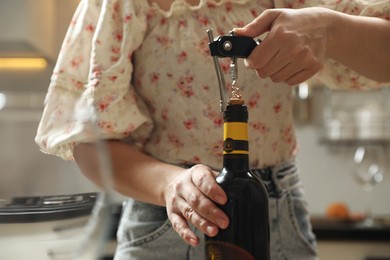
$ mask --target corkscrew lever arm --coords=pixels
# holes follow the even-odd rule
[[[224,76],[222,72],[218,61],[218,57],[216,55],[212,55],[217,76],[219,89],[220,93],[220,106],[222,114],[225,110],[227,105],[227,95],[225,81]],[[213,31],[212,29],[208,29],[207,32],[209,40],[209,45],[212,44],[213,40],[214,40]]]
[[[232,60],[231,70],[230,73],[234,84],[238,77],[237,65],[236,64],[237,58],[244,58],[248,57],[253,50],[261,41],[259,40],[254,40],[253,38],[244,36],[235,36],[233,32],[229,35],[218,36],[218,37],[214,39],[213,33],[212,29],[207,30],[209,41],[209,45],[210,53],[213,58],[219,86],[221,102],[221,111],[224,112],[227,105],[227,98],[226,87],[223,73],[222,72],[217,58],[221,58],[230,57]]]

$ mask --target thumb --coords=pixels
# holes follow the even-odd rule
[[[275,9],[268,9],[270,10],[266,10],[260,15],[251,22],[241,28],[234,28],[233,31],[236,34],[240,36],[248,36],[253,38],[257,37],[270,30],[275,19],[279,16],[280,12],[279,10]]]

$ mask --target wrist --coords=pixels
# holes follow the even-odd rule
[[[346,29],[345,29],[348,19],[348,15],[334,10],[329,10],[329,11],[326,17],[326,57],[328,58],[337,59],[338,55],[338,52],[343,50],[342,45],[343,45],[342,40],[350,37],[346,33]]]
[[[175,165],[166,164],[163,168],[164,169],[160,169],[160,174],[164,177],[160,179],[160,188],[159,190],[157,200],[158,198],[158,204],[165,207],[167,203],[167,199],[171,193],[170,191],[175,188],[174,186],[176,182],[176,178],[181,175],[184,174],[185,169]]]

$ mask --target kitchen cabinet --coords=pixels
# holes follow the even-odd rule
[[[380,223],[372,226],[366,226],[362,225],[358,222],[350,221],[341,221],[318,218],[312,218],[313,230],[317,237],[319,257],[320,260],[390,260],[390,223],[388,222],[388,218],[382,218]]]
[[[319,260],[390,260],[390,241],[374,241],[376,242],[368,241],[340,241],[336,240],[332,241],[323,241],[319,240],[318,244]]]

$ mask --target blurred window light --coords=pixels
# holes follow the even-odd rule
[[[6,103],[6,95],[2,93],[0,93],[0,110],[1,110],[5,107]]]
[[[0,70],[38,70],[45,69],[47,66],[47,60],[43,58],[0,58]]]
[[[302,82],[304,83],[299,84],[298,91],[298,95],[300,99],[307,99],[309,95],[309,86],[307,82]]]

